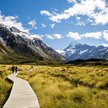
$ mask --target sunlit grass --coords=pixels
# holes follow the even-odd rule
[[[107,92],[108,86],[108,68],[106,67],[100,67],[96,66],[92,67],[86,66],[60,66],[56,67],[46,66],[34,66],[32,71],[31,66],[25,66],[27,65],[23,66],[23,71],[20,73],[19,77],[23,78],[29,81],[29,82],[33,89],[36,93],[39,99],[39,101],[41,108],[107,108],[108,104],[108,90]],[[24,70],[24,68],[28,68],[28,70]]]
[[[3,104],[5,103],[7,99],[11,88],[11,84],[7,81],[6,82],[6,77],[11,73],[10,70],[10,66],[8,65],[0,65],[0,108],[2,108]]]
[[[29,65],[18,65],[18,69],[20,73],[20,74],[17,76],[27,80],[28,80],[31,86],[37,95],[38,97],[41,108],[107,108],[108,104],[108,69],[107,67],[99,66],[90,67],[90,66],[46,66],[39,66],[33,65],[35,66]],[[11,74],[11,65],[0,65],[0,107],[2,107],[4,103],[5,103],[8,96],[9,92],[11,88],[11,84],[10,83],[6,81],[6,77],[10,74]]]
[[[18,71],[20,72],[18,76],[24,79],[28,80],[35,93],[37,94],[41,108],[107,108],[108,106],[108,69],[107,67],[99,66],[68,66],[70,65],[64,66],[50,66],[22,65],[18,65]],[[11,85],[7,80],[6,82],[6,78],[10,73],[11,75],[11,65],[0,65],[0,108],[2,107],[8,97],[10,89],[11,89]]]

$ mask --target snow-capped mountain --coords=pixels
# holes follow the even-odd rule
[[[64,53],[60,53],[69,60],[75,60],[80,59],[84,60],[93,59],[108,59],[108,47],[100,46],[92,46],[85,44],[81,44],[77,42],[72,42],[69,46],[65,48],[62,52],[64,51]]]
[[[16,59],[18,60],[20,59],[26,62],[27,61],[39,61],[43,62],[41,61],[56,62],[60,62],[65,61],[65,58],[58,53],[50,47],[47,46],[43,41],[38,38],[34,38],[29,34],[21,31],[14,27],[9,27],[5,25],[1,24],[0,25],[0,60],[1,58],[0,62],[4,60],[4,57],[7,61],[7,58],[10,58],[10,60]]]

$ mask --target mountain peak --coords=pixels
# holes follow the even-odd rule
[[[76,45],[80,45],[80,43],[76,41],[74,41],[70,43],[69,46],[71,46],[75,47]]]
[[[64,50],[68,49],[72,49],[79,45],[81,45],[79,42],[75,41],[72,42],[68,45],[69,46],[64,49]]]
[[[98,47],[91,45],[85,44],[81,44],[77,42],[74,42],[70,43],[68,47],[64,49],[65,53],[64,57],[65,55],[65,59],[66,58],[70,60],[74,60],[81,59],[85,60],[90,59],[107,59],[108,57],[108,47],[105,47],[101,45],[102,46],[96,46]]]

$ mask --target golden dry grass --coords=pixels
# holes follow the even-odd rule
[[[56,67],[48,66],[34,66],[33,69],[30,65],[26,66],[27,65],[23,66],[23,70],[20,74],[19,77],[23,78],[27,80],[28,80],[34,91],[37,93],[39,100],[41,108],[107,108],[108,106],[108,90],[107,92],[108,86],[108,68],[106,67],[101,66],[101,67],[96,66],[92,67],[88,66],[60,66]]]
[[[33,65],[35,66],[29,65],[18,65],[18,70],[19,68],[20,73],[18,76],[24,79],[28,80],[33,89],[36,93],[39,99],[39,101],[41,108],[107,108],[108,106],[108,69],[107,67],[99,66],[55,66],[39,66]],[[9,92],[11,88],[11,84],[8,82],[6,80],[7,75],[11,74],[11,65],[0,65],[0,107],[2,107],[8,96]]]
[[[10,70],[10,66],[8,65],[0,65],[0,108],[2,108],[3,105],[7,99],[11,88],[11,84],[6,80],[6,77],[11,73]]]

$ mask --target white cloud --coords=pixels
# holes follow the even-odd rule
[[[108,40],[108,30],[104,30],[103,33],[103,37],[107,42]]]
[[[41,14],[42,15],[52,16],[52,15],[49,11],[45,10],[43,10],[40,12]]]
[[[15,27],[24,32],[25,32],[29,33],[29,30],[25,28],[24,27],[22,23],[17,21],[17,18],[19,17],[15,16],[6,16],[1,14],[1,11],[0,14],[0,23],[5,25],[9,27]]]
[[[85,23],[80,21],[79,21],[75,24],[81,26],[85,26]]]
[[[55,27],[55,23],[51,24],[50,23],[51,28],[54,28]]]
[[[31,40],[32,39],[37,38],[42,39],[42,36],[37,34],[34,34],[30,35]]]
[[[76,3],[78,1],[74,0],[66,0],[70,3]]]
[[[82,19],[78,16],[75,18],[78,20]]]
[[[93,14],[92,15],[91,17],[95,20],[95,24],[93,25],[102,24],[103,25],[108,23],[108,7],[105,8],[101,11],[97,13]]]
[[[71,17],[67,14],[56,14],[58,15],[54,15],[50,17],[50,20],[54,22],[60,23],[61,21],[61,20],[65,19],[65,20]]]
[[[56,34],[50,35],[46,34],[46,37],[49,39],[62,39],[64,37],[60,34]]]
[[[46,28],[47,26],[48,25],[41,23],[43,24],[41,24],[43,28]]]
[[[67,35],[67,37],[69,37],[75,40],[78,40],[86,38],[89,39],[87,38],[98,39],[105,39],[103,40],[108,41],[108,30],[103,30],[105,31],[92,32],[86,32],[88,33],[81,34],[74,32],[69,32]]]
[[[52,39],[53,41],[54,37],[50,35],[46,35],[46,36],[48,39]]]
[[[64,55],[65,53],[65,51],[63,50],[57,49],[56,51],[61,54]]]
[[[81,17],[78,16],[76,17],[77,23],[75,23],[75,25],[84,26],[85,26],[85,22],[81,21]]]
[[[67,37],[69,37],[75,40],[80,40],[81,38],[79,34],[78,33],[70,32],[67,34]]]
[[[69,18],[74,16],[77,17],[77,15],[87,16],[87,17],[93,21],[93,22],[91,22],[92,24],[94,21],[95,25],[98,24],[104,24],[108,23],[108,9],[107,5],[108,5],[105,1],[106,0],[81,0],[79,3],[75,0],[68,0],[69,3],[73,3],[74,1],[74,5],[73,5],[69,8],[65,10],[61,13],[57,13],[55,14],[52,12],[51,14],[50,12],[45,10],[41,11],[41,15],[47,15],[51,21],[59,23],[60,22],[63,20],[65,20],[69,19]]]
[[[90,38],[101,39],[102,37],[102,33],[100,32],[90,32],[92,33],[87,33],[80,35],[85,38]]]
[[[34,20],[31,21],[27,23],[32,27],[32,28],[37,29],[36,25],[36,21]]]
[[[64,37],[60,34],[54,34],[53,36],[55,37],[53,38],[60,39]]]
[[[87,22],[88,22],[92,23],[93,26],[93,21],[93,20],[89,18],[88,17]]]

